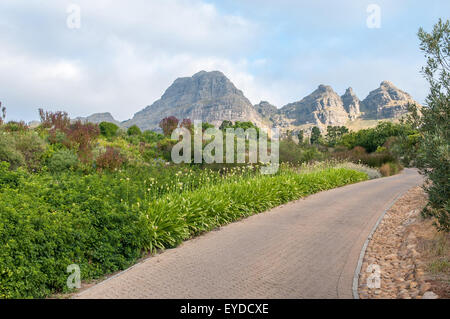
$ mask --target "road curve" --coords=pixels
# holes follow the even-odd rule
[[[74,298],[345,298],[352,298],[352,280],[363,244],[381,214],[397,196],[412,187],[421,184],[424,179],[413,169],[405,169],[400,175],[368,181],[318,193],[223,227],[186,242],[178,247],[149,258],[125,271],[115,276],[76,294]]]

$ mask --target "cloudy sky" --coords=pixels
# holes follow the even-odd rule
[[[426,84],[419,72],[425,60],[418,48],[417,32],[420,25],[429,31],[439,17],[449,19],[450,2],[446,0],[421,1],[415,0],[344,0],[340,1],[236,0],[208,1],[194,0],[0,0],[0,100],[8,111],[8,120],[33,120],[38,118],[37,109],[65,110],[72,116],[83,116],[98,112],[111,112],[116,119],[125,120],[147,105],[152,104],[177,77],[190,76],[201,70],[221,70],[255,104],[262,100],[266,100],[280,107],[289,102],[297,101],[315,89],[320,83],[330,85],[341,95],[350,85],[362,99],[383,80],[390,80],[422,103],[427,93]],[[375,11],[367,10],[370,4],[376,4],[380,10],[380,28],[368,28],[377,22]],[[77,8],[81,9],[78,29]]]

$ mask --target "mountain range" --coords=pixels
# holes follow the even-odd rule
[[[220,71],[201,71],[190,77],[177,78],[173,83],[164,93],[160,99],[138,112],[130,119],[121,123],[115,120],[110,113],[97,113],[85,118],[77,118],[82,120],[97,123],[104,121],[114,123],[126,128],[136,124],[142,129],[159,130],[158,123],[165,117],[174,116],[181,120],[187,118],[193,120],[199,120],[219,126],[225,120],[234,121],[250,121],[259,126],[269,126],[278,127],[282,131],[288,130],[309,129],[313,126],[317,126],[324,131],[328,125],[348,125],[355,121],[393,119],[399,118],[407,112],[407,107],[409,103],[417,104],[409,94],[399,89],[389,81],[384,81],[362,101],[358,98],[351,87],[341,96],[334,91],[331,86],[321,84],[315,91],[300,100],[278,108],[265,100],[254,106],[237,87]]]

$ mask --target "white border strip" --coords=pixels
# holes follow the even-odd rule
[[[396,196],[378,219],[376,223],[367,238],[361,250],[357,266],[354,273],[352,289],[353,293],[353,298],[356,299],[360,299],[359,296],[358,290],[359,282],[359,278],[361,270],[364,257],[369,243],[372,238],[372,237],[388,210],[392,209],[391,208],[399,198],[405,194],[405,193],[410,190],[408,189]]]

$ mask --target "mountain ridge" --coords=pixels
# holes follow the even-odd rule
[[[181,120],[185,118],[204,121],[219,126],[223,120],[236,121],[250,121],[259,126],[274,126],[283,130],[317,126],[323,131],[329,125],[345,125],[350,122],[362,119],[373,120],[394,119],[399,118],[407,113],[408,102],[418,104],[409,94],[397,88],[392,82],[382,81],[379,87],[369,93],[366,98],[361,101],[350,86],[342,96],[336,93],[331,86],[321,84],[313,92],[299,100],[285,105],[279,108],[265,101],[252,105],[243,92],[239,89],[220,71],[200,71],[189,77],[181,77],[176,79],[165,91],[161,97],[152,104],[135,113],[131,119],[121,122],[116,121],[109,113],[97,113],[82,119],[97,122],[101,119],[126,127],[136,125],[143,129],[159,130],[158,124],[163,117],[174,116]]]

